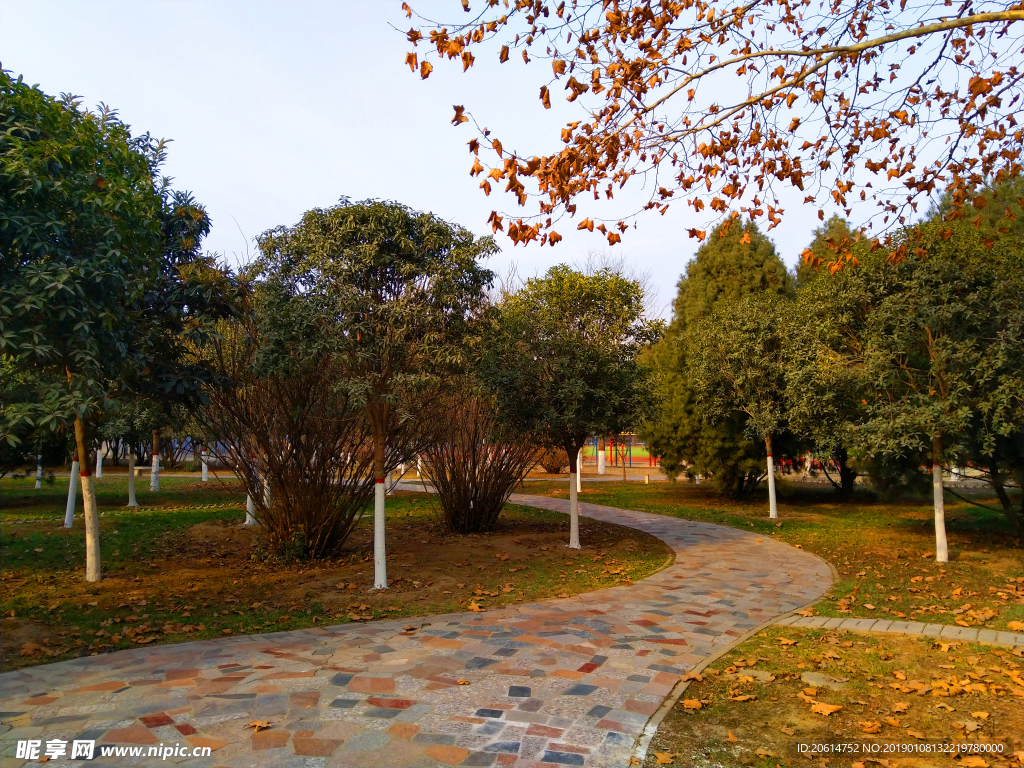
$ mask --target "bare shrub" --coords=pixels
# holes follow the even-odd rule
[[[233,469],[255,502],[257,520],[270,551],[317,558],[331,555],[342,546],[358,522],[373,491],[372,454],[369,426],[360,408],[352,407],[335,385],[342,372],[328,359],[292,361],[271,374],[260,373],[253,364],[260,351],[260,338],[254,322],[237,321],[222,328],[221,338],[210,344],[207,353],[215,371],[222,377],[223,385],[208,389],[209,403],[196,415],[207,431],[206,440],[215,456]],[[400,457],[392,451],[390,466],[397,465]]]
[[[538,453],[532,436],[516,435],[503,428],[492,403],[484,397],[459,393],[440,400],[435,436],[426,453],[426,472],[439,497],[442,521],[449,531],[461,534],[478,533],[493,529],[501,511],[514,489],[537,463]]]
[[[550,474],[561,474],[567,472],[569,468],[569,462],[567,454],[565,450],[560,448],[550,448],[543,451],[538,462],[543,469]]]

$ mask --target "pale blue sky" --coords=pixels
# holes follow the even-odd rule
[[[403,62],[408,47],[405,36],[388,25],[409,29],[399,0],[266,2],[222,0],[110,1],[0,0],[0,63],[48,93],[72,92],[91,107],[102,101],[116,108],[133,130],[171,139],[165,172],[208,207],[214,226],[205,246],[236,262],[253,250],[252,237],[273,226],[295,223],[305,210],[332,205],[340,196],[393,199],[458,223],[481,235],[490,231],[485,221],[495,204],[511,212],[511,197],[485,197],[468,173],[471,160],[465,144],[474,136],[469,126],[451,127],[452,104],[462,104],[511,147],[535,154],[558,146],[559,127],[580,113],[553,95],[554,109],[544,111],[536,96],[547,70],[544,63],[497,65],[496,56],[481,55],[467,75],[455,64],[437,67],[426,82],[411,74]],[[637,269],[649,271],[666,315],[679,276],[698,245],[685,235],[686,228],[706,224],[679,203],[664,216],[645,215],[610,252],[624,255]],[[516,246],[499,233],[500,254],[488,264],[501,274],[514,261],[521,277],[537,273],[556,263],[579,261],[588,250],[605,248],[601,236],[575,232],[575,221],[557,228],[565,238],[557,247]],[[782,225],[770,233],[786,263],[792,266],[818,224],[815,208],[801,206],[795,196]],[[631,213],[647,198],[639,188],[613,202],[580,209],[581,213],[613,216]],[[412,3],[433,15],[458,18],[462,11],[457,0]]]

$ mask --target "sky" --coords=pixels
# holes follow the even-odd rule
[[[110,1],[0,0],[0,64],[50,94],[74,93],[90,108],[102,102],[114,108],[134,132],[171,140],[164,172],[206,206],[214,227],[204,246],[238,266],[254,254],[254,237],[276,226],[295,224],[307,209],[333,206],[340,198],[394,200],[459,224],[479,235],[491,234],[486,219],[492,209],[515,214],[514,200],[504,195],[485,196],[469,173],[468,141],[476,135],[468,123],[452,127],[453,104],[464,105],[481,126],[490,127],[507,147],[534,155],[557,148],[562,125],[581,116],[577,108],[553,96],[553,109],[543,110],[536,95],[547,74],[542,62],[497,64],[497,55],[481,55],[467,74],[454,62],[438,66],[425,82],[403,63],[409,46],[402,31],[411,27],[398,0],[294,0],[278,2],[220,0]],[[708,223],[679,203],[662,216],[649,212],[610,250],[599,233],[576,232],[575,221],[556,227],[565,239],[555,247],[517,246],[498,232],[500,251],[487,264],[501,276],[513,268],[520,278],[540,274],[556,263],[580,264],[590,251],[624,258],[629,269],[650,275],[653,314],[668,316],[677,280],[699,245],[685,231]],[[791,195],[784,223],[769,233],[784,261],[792,268],[819,222],[815,210]],[[647,200],[645,190],[638,187],[613,201],[580,206],[580,213],[616,216],[632,213]],[[459,19],[459,0],[411,3],[426,15]]]

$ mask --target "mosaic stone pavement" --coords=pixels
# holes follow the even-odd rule
[[[93,763],[115,765],[183,762],[190,766],[596,766],[625,766],[645,725],[689,668],[732,645],[753,629],[819,598],[832,583],[829,565],[814,556],[774,540],[727,527],[581,503],[582,515],[644,530],[668,543],[677,553],[673,566],[639,582],[571,597],[486,611],[228,638],[129,650],[0,674],[0,768],[25,764],[14,756],[17,739],[95,739],[98,744],[211,746],[211,758],[101,758]],[[565,512],[568,501],[518,494],[510,501]],[[245,726],[256,718],[274,725],[257,733]]]

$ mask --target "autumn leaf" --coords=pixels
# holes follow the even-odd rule
[[[971,713],[971,716],[978,718],[983,720],[989,718],[989,712],[980,711]]]
[[[878,721],[861,721],[860,724],[863,733],[869,734],[873,734],[881,732],[881,723]]]
[[[811,708],[812,712],[826,716],[828,716],[844,708],[840,705],[831,705],[824,702],[815,702]]]
[[[658,765],[667,765],[672,763],[674,759],[674,755],[671,753],[659,752],[655,752],[654,754]]]
[[[477,603],[474,599],[467,607],[467,610],[475,612],[481,612],[484,610]]]
[[[702,682],[704,678],[699,672],[691,671],[685,673],[683,677],[683,681],[696,680],[694,681]]]
[[[756,695],[738,695],[730,697],[730,700],[735,701],[742,702],[754,700],[756,699]]]
[[[792,640],[784,637],[780,637],[776,639],[781,645],[785,646],[789,646],[796,645],[798,641]]]
[[[551,109],[550,95],[549,90],[546,86],[542,86],[540,90],[540,99],[545,109]]]
[[[689,710],[695,711],[701,709],[703,705],[700,700],[694,699],[683,700],[684,709]]]
[[[464,122],[468,122],[468,118],[464,114],[464,106],[458,105],[454,105],[453,108],[455,112],[454,116],[451,122],[453,126]]]
[[[458,679],[457,682],[458,685],[463,686],[470,685],[470,681],[467,679]]]
[[[960,762],[960,766],[967,768],[989,768],[989,763],[979,756],[973,755],[964,757]]]
[[[729,730],[726,739],[727,742],[731,742],[733,743],[738,742],[738,740],[731,730]]]
[[[1007,623],[1007,628],[1012,631],[1020,632],[1024,631],[1024,622],[1018,621],[1012,621]]]
[[[893,705],[893,711],[899,713],[907,711],[909,707],[909,703],[905,702],[898,702]]]
[[[262,720],[255,720],[244,726],[247,728],[253,728],[256,733],[264,729],[269,729],[272,727],[272,723],[270,721]]]
[[[790,736],[795,735],[795,729],[785,725],[780,727],[780,731],[784,734]]]
[[[919,740],[923,740],[927,738],[925,734],[921,732],[909,729],[905,731],[909,735]]]
[[[420,71],[421,79],[427,79],[432,71],[434,67],[427,61],[423,61],[420,66]]]

